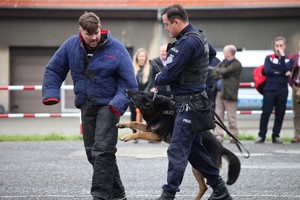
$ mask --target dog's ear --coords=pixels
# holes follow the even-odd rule
[[[126,92],[125,92],[128,97],[131,98],[132,98],[138,94],[138,91],[134,89],[126,89]]]
[[[148,98],[151,100],[153,99],[154,93],[152,92],[148,92],[146,93]]]
[[[151,110],[153,109],[153,103],[152,99],[147,96],[143,95],[140,99],[139,101],[140,102],[135,104],[137,108],[139,108],[141,112],[141,113],[145,113],[143,112]]]
[[[146,106],[150,105],[151,103],[151,99],[147,98],[142,98],[141,103]]]

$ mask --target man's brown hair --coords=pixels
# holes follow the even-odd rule
[[[279,36],[275,38],[274,41],[275,42],[280,40],[284,42],[285,45],[286,43],[286,39],[284,37],[280,36]]]
[[[96,14],[92,12],[87,12],[87,11],[82,15],[81,15],[78,22],[80,27],[85,30],[90,34],[92,34],[96,32],[100,26],[100,22],[101,23],[99,18]]]
[[[179,19],[185,22],[188,22],[188,15],[186,10],[179,4],[174,4],[172,5],[167,7],[162,10],[161,15],[161,16],[165,14],[166,14],[168,20],[172,23],[173,23],[175,19]]]

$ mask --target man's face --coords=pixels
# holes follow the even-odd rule
[[[160,48],[160,57],[162,60],[166,60],[167,58],[167,53],[166,48],[168,48],[164,46]]]
[[[276,53],[279,51],[284,52],[286,47],[286,45],[285,45],[283,40],[277,40],[276,42],[275,40],[274,49]]]
[[[176,18],[173,22],[172,24],[168,19],[166,14],[164,14],[163,16],[162,14],[162,19],[164,26],[165,31],[168,31],[171,37],[172,38],[176,38],[179,32],[178,33],[177,26],[178,28],[177,23]]]
[[[100,27],[98,28],[96,32],[92,33],[89,33],[85,30],[80,27],[79,31],[80,31],[81,36],[82,36],[85,43],[87,47],[87,48],[92,49],[96,48],[100,40],[101,35],[100,28]]]
[[[229,46],[225,46],[223,49],[223,54],[225,59],[230,60],[234,57],[232,54],[231,50]]]

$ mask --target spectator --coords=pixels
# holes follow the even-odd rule
[[[239,60],[235,59],[236,47],[233,45],[227,45],[223,48],[224,60],[218,64],[212,72],[212,77],[217,80],[216,86],[217,90],[216,99],[216,114],[221,118],[219,119],[224,120],[224,115],[225,111],[227,111],[229,130],[236,138],[238,133],[236,117],[237,105],[240,78],[242,70],[242,66]],[[220,126],[216,126],[216,127],[214,132],[218,141],[223,142],[224,138],[223,134],[223,130]],[[235,140],[232,138],[230,138],[230,143],[235,143]]]
[[[263,143],[265,142],[268,126],[269,119],[274,107],[275,111],[275,118],[273,128],[272,139],[272,143],[278,144],[282,144],[280,137],[280,133],[285,113],[288,94],[288,78],[290,75],[290,71],[292,68],[293,60],[289,59],[285,54],[286,44],[286,39],[280,36],[275,38],[274,42],[274,46],[275,54],[266,56],[264,64],[263,74],[267,77],[263,90],[263,99],[262,112],[260,122],[258,137],[255,141],[255,143]]]
[[[222,199],[230,200],[232,199],[228,191],[222,178],[220,177],[218,168],[213,165],[212,160],[202,143],[202,136],[201,131],[192,130],[191,115],[191,111],[187,103],[193,101],[195,106],[203,106],[202,100],[207,98],[205,91],[206,87],[207,69],[209,61],[209,57],[215,57],[216,51],[208,43],[204,32],[195,28],[189,23],[187,11],[180,4],[175,4],[163,9],[161,15],[165,30],[168,31],[171,37],[177,40],[173,43],[168,45],[167,66],[156,76],[155,83],[158,85],[170,85],[171,91],[174,96],[176,111],[176,117],[171,140],[167,151],[169,164],[167,174],[167,183],[162,187],[163,191],[162,195],[157,200],[173,200],[176,194],[179,190],[188,161],[192,167],[202,173],[207,180],[207,184],[212,187],[212,193],[209,199],[212,200]]]
[[[292,94],[292,102],[293,112],[294,116],[293,117],[294,133],[295,135],[291,142],[294,143],[300,143],[300,76],[299,68],[300,66],[300,58],[299,60],[300,54],[300,41],[299,39],[298,48],[299,48],[298,51],[291,55],[291,57],[293,60],[294,61],[292,70],[290,82],[291,84],[293,93]]]
[[[100,18],[94,12],[85,12],[79,19],[79,34],[72,36],[64,42],[60,48],[55,53],[47,65],[45,70],[42,91],[44,105],[51,105],[59,103],[60,99],[60,89],[61,85],[70,70],[73,81],[75,97],[75,106],[81,110],[81,115],[83,131],[83,137],[84,145],[87,157],[92,166],[93,172],[91,188],[91,194],[94,200],[109,199],[119,199],[126,200],[125,190],[120,177],[115,154],[117,150],[118,132],[116,125],[126,110],[130,102],[129,98],[125,95],[125,89],[137,89],[137,85],[130,56],[124,46],[120,42],[113,38],[108,30],[101,30]]]
[[[213,103],[213,107],[215,108],[215,104],[216,94],[217,93],[216,88],[216,81],[212,76],[212,72],[220,61],[217,57],[215,57],[211,59],[208,66],[208,72],[206,84],[207,84],[206,92],[208,97]]]
[[[140,91],[144,91],[149,92],[150,88],[149,79],[150,81],[150,67],[146,50],[142,48],[139,48],[135,53],[133,57],[133,65],[136,78],[138,85],[138,90]],[[131,103],[130,106],[131,117],[131,121],[135,121],[140,120],[139,122],[143,121],[142,120],[142,118],[140,114],[138,109]],[[138,140],[135,140],[134,143],[138,143]],[[134,134],[137,131],[133,129]],[[137,118],[138,116],[138,120]]]
[[[160,72],[166,65],[167,60],[167,45],[161,45],[160,47],[159,56],[151,60],[157,65],[155,66],[150,62],[151,70],[150,90],[150,92],[156,92],[157,90],[157,94],[162,95],[169,97],[171,97],[170,86],[168,85],[161,85],[156,88],[154,81],[156,74]],[[157,67],[159,67],[159,70],[156,68]]]

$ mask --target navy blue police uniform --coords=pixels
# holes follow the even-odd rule
[[[190,23],[188,26],[184,28],[178,36],[173,44],[169,44],[168,48],[167,65],[157,76],[155,82],[158,85],[170,85],[172,94],[176,103],[176,111],[177,113],[172,137],[167,151],[169,162],[167,178],[168,184],[163,186],[163,191],[175,192],[179,192],[179,187],[183,179],[184,174],[188,161],[196,169],[201,172],[206,179],[209,185],[214,184],[217,180],[219,176],[219,170],[214,166],[211,158],[204,146],[203,147],[201,133],[192,131],[191,124],[191,112],[188,105],[182,99],[188,98],[200,94],[205,95],[207,72],[209,59],[215,58],[216,53],[215,49],[207,43],[207,40],[203,32],[194,28]]]

